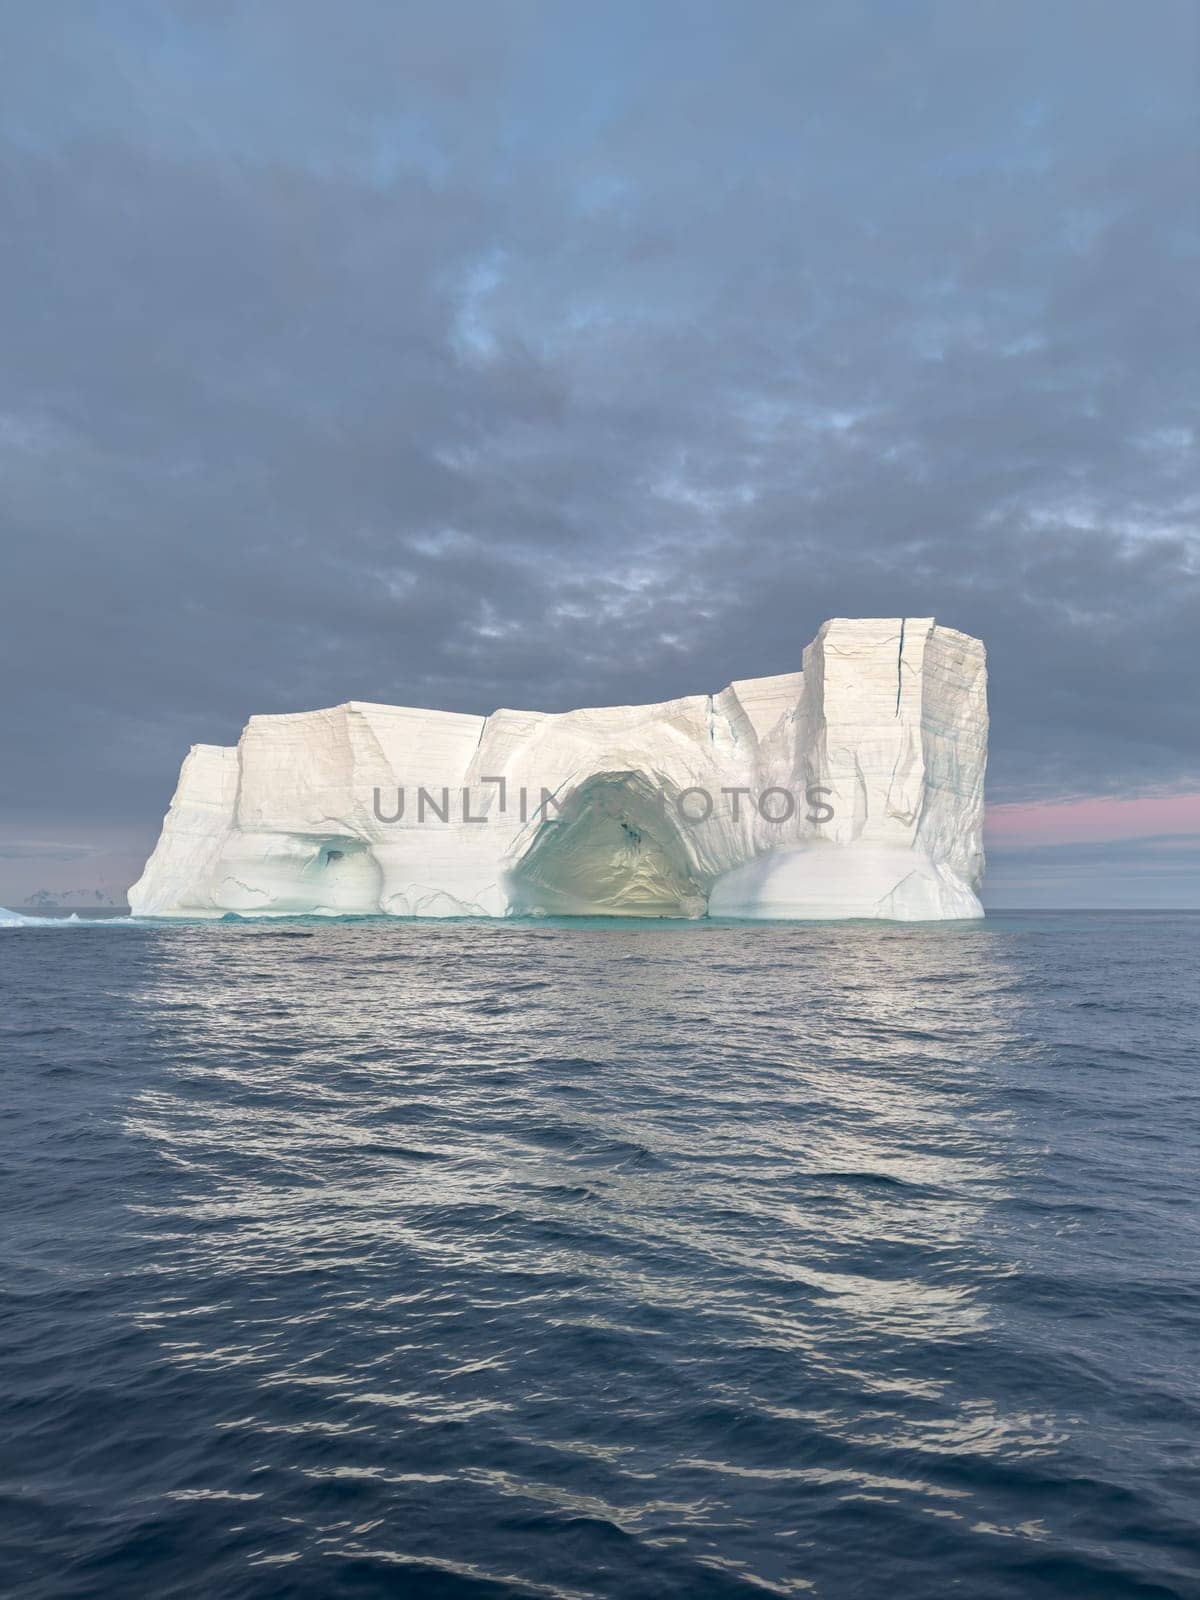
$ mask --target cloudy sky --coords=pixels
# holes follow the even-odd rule
[[[644,701],[789,669],[826,615],[929,614],[986,640],[992,672],[992,904],[1200,904],[1199,66],[1196,0],[739,1],[481,1],[325,0],[0,0],[0,699],[0,901],[41,887],[124,887],[141,864],[191,741],[233,742],[246,715],[364,699],[472,710]]]

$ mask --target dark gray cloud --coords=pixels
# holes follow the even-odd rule
[[[654,699],[791,667],[825,615],[928,613],[985,638],[992,656],[994,797],[1145,790],[1200,781],[1200,474],[1197,470],[1197,10],[1189,3],[702,5],[127,4],[38,6],[0,10],[0,268],[1,806],[11,819],[154,820],[190,741],[232,742],[246,715],[361,698],[474,710]]]

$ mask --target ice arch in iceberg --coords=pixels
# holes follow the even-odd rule
[[[540,820],[516,840],[505,886],[512,909],[533,914],[692,917],[703,915],[707,905],[707,886],[697,875],[675,797],[667,796],[639,772],[597,774],[573,788],[559,813]]]

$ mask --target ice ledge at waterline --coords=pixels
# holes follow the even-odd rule
[[[917,920],[978,917],[987,725],[985,652],[980,642],[927,618],[828,621],[803,655],[803,670],[651,706],[587,709],[557,715],[501,710],[487,718],[354,702],[324,711],[251,717],[235,749],[196,745],[187,756],[159,841],[129,899],[135,915],[181,916],[385,913],[401,916],[499,916],[521,913],[801,919],[859,917]]]

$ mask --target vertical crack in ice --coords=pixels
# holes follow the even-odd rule
[[[906,618],[902,617],[901,622],[897,668],[897,686],[895,712],[895,716],[899,718],[900,712],[901,691],[902,685],[902,669]]]

